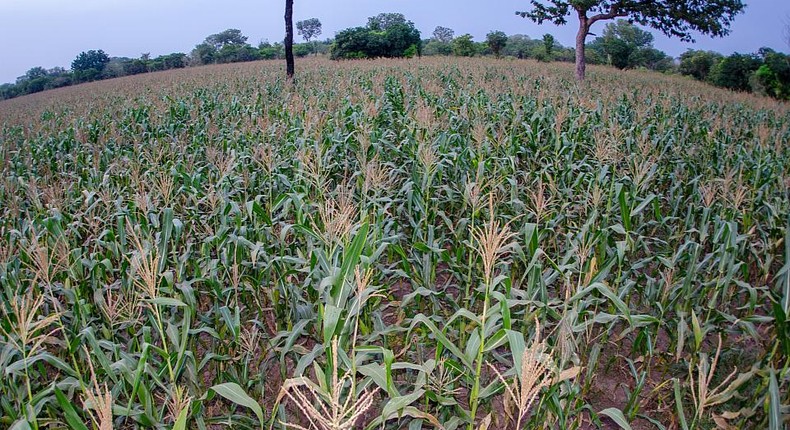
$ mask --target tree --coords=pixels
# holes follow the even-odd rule
[[[473,40],[473,36],[469,34],[465,34],[458,37],[453,40],[453,53],[457,56],[461,56],[470,57],[474,56],[477,52],[476,46]]]
[[[109,56],[102,50],[88,50],[90,51],[80,53],[72,63],[71,68],[74,74],[75,79],[79,82],[85,82],[95,80],[100,78],[106,66],[110,61]]]
[[[384,57],[405,57],[409,58],[422,53],[422,46],[421,35],[412,22],[390,24],[384,32],[385,50]]]
[[[343,30],[337,33],[331,49],[331,59],[338,60],[343,59],[366,58],[372,58],[383,55],[383,38],[377,34],[372,34],[369,28],[365,27],[356,27]]]
[[[305,41],[309,43],[312,38],[319,36],[322,32],[322,24],[319,19],[315,18],[299,21],[296,23],[296,27],[300,36],[302,36]]]
[[[603,34],[593,42],[592,48],[598,50],[602,57],[606,59],[607,63],[620,69],[633,68],[644,65],[639,62],[644,50],[652,49],[653,35],[626,21],[621,19],[606,25]]]
[[[535,48],[541,44],[540,41],[532,40],[528,35],[517,35],[510,36],[504,50],[504,55],[515,57],[521,59],[531,57]]]
[[[434,38],[432,38],[425,43],[423,47],[423,55],[430,56],[443,55],[445,56],[452,55],[452,42],[442,42]]]
[[[247,37],[242,34],[240,30],[236,29],[228,29],[219,33],[210,35],[205,39],[204,43],[211,45],[217,50],[219,50],[228,45],[235,45],[239,46],[246,45]]]
[[[751,79],[752,83],[752,90],[758,93],[768,95],[775,98],[785,100],[790,99],[790,56],[776,52],[768,48],[761,48],[760,53],[763,59],[763,63],[754,74]]]
[[[371,58],[382,57],[408,57],[421,54],[422,43],[420,33],[411,21],[406,21],[401,14],[381,14],[368,20],[368,26],[345,29],[337,34],[331,49],[331,59]],[[395,19],[390,15],[396,15]]]
[[[579,20],[579,27],[576,38],[576,78],[580,81],[585,78],[586,65],[585,58],[585,42],[592,25],[599,21],[627,17],[632,21],[655,28],[668,36],[675,36],[684,41],[693,41],[692,31],[717,37],[729,34],[729,27],[735,16],[743,11],[744,7],[742,0],[642,0],[638,1],[630,0],[530,0],[532,7],[531,11],[515,12],[519,16],[531,19],[539,24],[547,21],[559,25],[567,24],[567,16],[575,12]]]
[[[252,61],[259,59],[259,52],[253,47],[246,43],[242,45],[226,45],[216,53],[215,61],[218,63],[230,63]]]
[[[712,69],[708,78],[711,83],[717,86],[738,91],[748,91],[750,88],[750,79],[752,74],[759,69],[762,64],[761,59],[754,55],[745,55],[736,53],[725,58],[716,64]]]
[[[547,60],[551,60],[555,43],[556,41],[553,35],[546,33],[548,34],[544,34],[542,39],[543,43],[544,50],[547,57]]]
[[[376,16],[368,18],[368,22],[367,27],[372,30],[377,31],[385,31],[395,24],[409,24],[402,13],[381,13]]]
[[[507,36],[504,32],[500,31],[493,31],[487,34],[486,41],[488,46],[498,59],[502,50],[505,46],[508,40]]]
[[[251,53],[254,49],[247,42],[247,37],[242,34],[240,30],[236,29],[228,29],[218,33],[210,35],[200,44],[195,47],[191,54],[193,64],[201,65],[253,60],[258,57],[250,57]],[[158,68],[163,65],[157,65]]]
[[[441,26],[437,26],[433,33],[433,38],[437,41],[444,43],[451,43],[455,34],[453,30],[449,28]]]
[[[678,69],[681,74],[692,76],[697,79],[702,81],[706,81],[711,70],[724,56],[714,51],[692,50],[688,50],[680,55],[680,63]]]
[[[305,20],[296,22],[296,27],[298,32],[308,44],[312,39],[322,34],[322,24],[319,19],[315,18]]]
[[[213,45],[206,43],[201,43],[195,47],[191,53],[192,64],[202,65],[213,64],[216,60],[218,50]]]
[[[47,70],[43,67],[34,67],[28,70],[24,75],[24,79],[31,80],[46,77],[48,74]]]
[[[293,80],[295,69],[293,47],[293,0],[285,0],[285,20],[286,34],[284,42],[285,47],[286,71],[287,79]]]

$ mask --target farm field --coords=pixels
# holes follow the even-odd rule
[[[572,65],[489,59],[438,59],[331,62],[318,59],[299,62],[295,87],[285,82],[282,63],[262,62],[184,69],[76,86],[0,102],[0,427],[16,429],[213,428],[562,429],[782,429],[790,412],[790,107],[771,100],[726,92],[681,78],[591,67],[585,86],[574,83]]]

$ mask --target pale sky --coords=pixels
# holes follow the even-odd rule
[[[230,28],[239,28],[254,46],[263,39],[271,41],[282,40],[284,33],[284,0],[0,0],[0,38],[3,42],[0,49],[0,82],[11,82],[34,66],[69,68],[72,60],[82,51],[101,48],[110,56],[138,57],[147,51],[153,56],[175,52],[188,53],[208,35]],[[572,46],[577,24],[574,17],[569,17],[569,24],[560,28],[547,23],[541,26],[515,15],[515,11],[530,7],[527,0],[295,0],[295,21],[315,17],[323,22],[323,38],[330,37],[343,28],[366,25],[367,17],[383,12],[399,12],[415,23],[424,38],[429,38],[437,24],[454,29],[457,35],[470,32],[480,42],[490,30],[501,30],[508,34],[525,34],[536,39],[545,33],[552,33],[564,46]],[[782,32],[790,18],[790,0],[747,0],[747,11],[736,18],[730,35],[722,40],[699,36],[695,45],[667,38],[655,31],[655,46],[673,56],[677,56],[689,48],[714,50],[727,54],[734,52],[750,53],[764,46],[786,52],[790,51]],[[605,23],[598,22],[591,31],[599,35]]]

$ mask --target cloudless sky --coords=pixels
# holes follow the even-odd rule
[[[154,56],[176,52],[188,53],[208,35],[230,28],[239,28],[254,46],[262,40],[277,41],[284,37],[284,0],[0,0],[0,82],[11,82],[34,66],[69,68],[72,60],[82,51],[101,48],[110,56],[138,57],[146,52]],[[568,25],[561,27],[545,24],[541,26],[515,15],[515,11],[529,8],[528,0],[295,0],[294,21],[315,17],[323,22],[323,38],[330,37],[343,28],[365,25],[368,17],[383,12],[399,12],[415,23],[424,38],[429,38],[437,24],[451,28],[459,35],[469,32],[480,42],[490,30],[501,30],[509,34],[525,34],[536,39],[545,33],[552,33],[564,46],[573,46],[577,23],[574,17],[570,16]],[[655,31],[655,47],[676,57],[689,48],[714,50],[727,54],[734,52],[753,52],[764,46],[785,52],[789,51],[783,32],[790,18],[790,0],[747,0],[746,12],[736,17],[730,36],[717,39],[698,35],[696,44],[690,44],[667,38]],[[591,31],[599,35],[605,23],[599,21]]]

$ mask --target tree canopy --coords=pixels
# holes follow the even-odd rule
[[[322,25],[321,21],[317,18],[312,18],[296,22],[296,28],[299,35],[303,37],[306,42],[310,42],[310,40],[322,34]]]
[[[369,18],[367,27],[350,28],[337,33],[331,49],[331,59],[339,59],[390,57],[408,57],[420,54],[422,43],[420,33],[411,21],[407,21],[402,14],[388,13]]]
[[[106,66],[110,61],[109,56],[102,50],[90,50],[86,52],[81,52],[71,64],[71,68],[74,73],[75,79],[79,82],[84,82],[99,79]]]
[[[608,23],[604,29],[602,36],[596,39],[591,45],[592,49],[597,50],[599,55],[609,64],[620,69],[643,67],[654,70],[663,70],[669,67],[671,60],[666,54],[653,48],[653,42],[654,38],[652,34],[625,20],[621,19],[614,22]]]
[[[694,32],[720,37],[728,34],[730,25],[736,15],[742,12],[745,6],[741,0],[639,0],[530,0],[533,9],[526,11],[520,11],[515,13],[539,23],[549,22],[559,25],[567,24],[567,17],[575,12],[579,20],[579,28],[576,39],[576,78],[583,81],[585,74],[585,41],[592,25],[597,21],[628,17],[630,21],[654,28],[669,36],[679,37],[682,41],[693,41]]]
[[[453,53],[458,56],[473,57],[477,52],[477,48],[473,40],[473,36],[469,34],[465,34],[458,37],[453,41]]]
[[[228,45],[245,45],[248,38],[242,34],[241,30],[235,29],[228,29],[219,33],[210,35],[205,39],[204,43],[213,46],[217,51]]]
[[[505,46],[508,40],[507,36],[504,32],[500,31],[493,31],[488,33],[486,38],[486,42],[488,46],[497,58],[499,58],[502,50]]]
[[[441,26],[437,26],[433,33],[433,38],[438,41],[444,43],[448,43],[452,42],[455,33],[452,29],[445,27]]]
[[[373,17],[368,18],[368,22],[367,27],[372,30],[377,31],[385,31],[395,25],[402,25],[409,24],[403,14],[399,13],[381,13]]]
[[[718,62],[722,60],[723,56],[717,52],[697,50],[689,50],[680,55],[679,72],[684,75],[689,75],[699,80],[706,80],[711,70]]]

